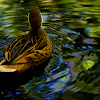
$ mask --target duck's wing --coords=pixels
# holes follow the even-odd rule
[[[36,43],[35,44],[35,40],[29,37],[27,36],[29,35],[23,35],[21,36],[20,36],[11,41],[5,48],[3,52],[4,57],[7,61],[11,63],[11,62],[17,58],[18,56],[22,57],[20,56],[24,56],[28,54],[29,53],[34,52],[34,48],[33,48]]]

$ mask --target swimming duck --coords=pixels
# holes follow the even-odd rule
[[[44,29],[41,27],[42,21],[42,19],[39,7],[37,6],[32,6],[30,9],[29,20],[31,27],[31,29],[28,34],[19,36],[17,37],[5,46],[4,50],[3,51],[3,55],[4,59],[0,62],[0,72],[13,72],[22,73],[26,71],[32,67],[34,70],[34,65],[35,67],[41,64],[49,58],[50,58],[50,57],[52,50],[52,46],[51,44],[48,36]]]

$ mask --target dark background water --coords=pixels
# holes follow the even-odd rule
[[[22,99],[31,100],[100,100],[100,59],[100,44],[99,46],[100,40],[100,4],[99,0],[0,0],[0,60],[2,60],[2,51],[6,44],[10,42],[14,37],[24,34],[27,34],[30,28],[29,24],[28,23],[28,16],[29,10],[32,5],[38,5],[40,8],[42,15],[43,19],[43,23],[42,26],[46,31],[47,32],[53,46],[53,51],[51,57],[51,58],[48,64],[42,72],[41,75],[32,75],[34,76],[27,74],[26,78],[27,77],[30,77],[27,82],[20,82],[19,80],[17,87],[13,86],[9,88],[8,83],[7,81],[4,86],[1,85],[2,89],[0,89],[1,93],[1,99],[4,100],[24,100]],[[83,66],[83,62],[87,60],[90,60],[94,62],[94,64],[90,69],[86,70]],[[4,79],[12,77],[7,75]],[[25,77],[22,81],[26,81]],[[17,83],[13,83],[13,85],[18,83],[16,82]],[[0,74],[0,78],[2,77]],[[4,87],[5,89],[2,88]]]

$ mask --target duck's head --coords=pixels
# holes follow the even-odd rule
[[[41,28],[42,19],[40,10],[38,6],[33,6],[30,8],[29,21],[32,29],[34,29],[34,30],[39,28],[40,26]]]

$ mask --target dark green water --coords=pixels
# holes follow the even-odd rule
[[[2,58],[2,51],[6,44],[10,42],[13,38],[22,34],[27,34],[30,27],[28,23],[28,14],[29,10],[32,5],[38,5],[40,8],[42,15],[43,19],[43,23],[42,26],[46,31],[47,32],[53,46],[53,51],[51,57],[51,58],[48,64],[42,72],[41,75],[33,75],[27,82],[23,82],[23,83],[19,81],[20,85],[17,85],[17,87],[5,88],[4,90],[0,88],[1,94],[1,98],[0,100],[24,100],[22,99],[29,100],[100,100],[100,43],[100,0],[0,0],[0,61]],[[87,60],[90,60],[94,62],[94,64],[90,69],[86,70],[83,66],[83,62]],[[9,84],[7,83],[6,82],[4,87],[5,87]],[[30,77],[28,73],[26,77]],[[9,77],[7,76],[7,78],[11,78]],[[25,79],[22,80],[25,81]],[[0,78],[2,77],[1,75]]]

